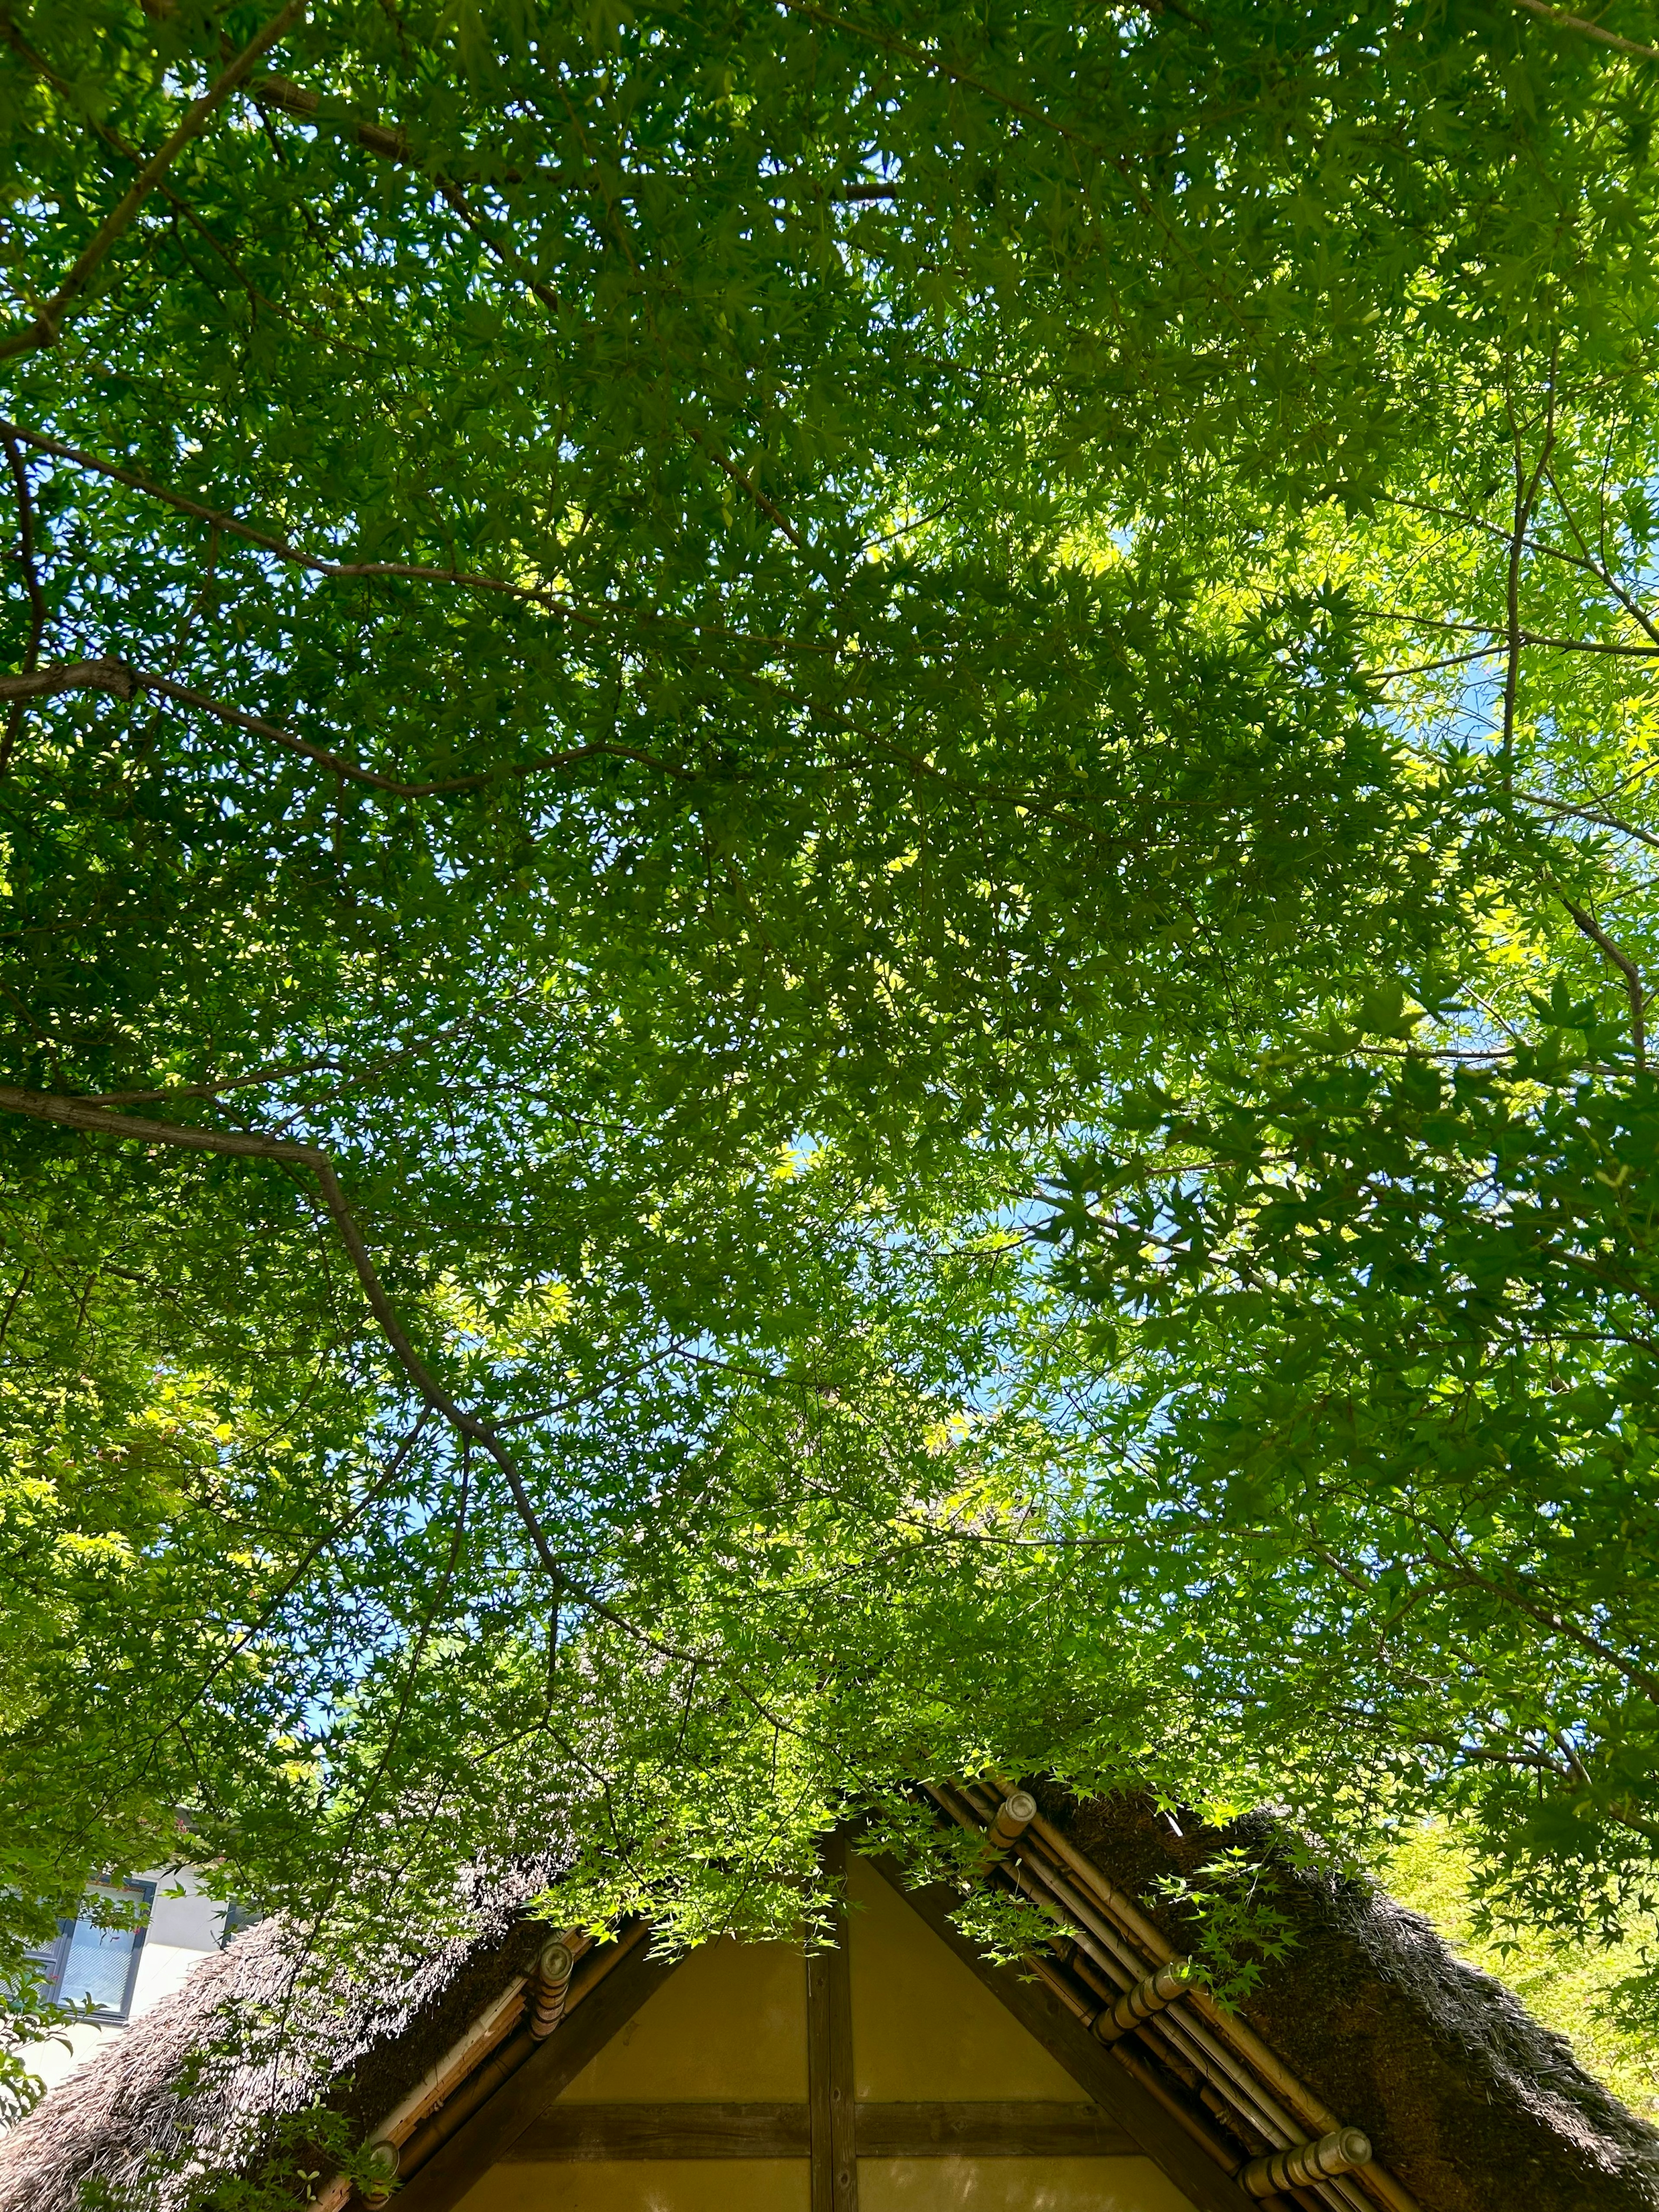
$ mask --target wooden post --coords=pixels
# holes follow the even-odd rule
[[[831,1931],[835,1948],[810,1954],[807,1960],[808,2094],[811,2212],[858,2212],[858,2181],[851,2018],[849,1938],[845,1907],[837,1907]],[[825,1841],[820,1855],[823,1872],[844,1895],[848,1854],[846,1837],[839,1833]]]

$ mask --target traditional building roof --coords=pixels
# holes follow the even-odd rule
[[[598,1947],[521,1917],[550,1875],[549,1865],[477,1883],[464,1931],[437,1950],[392,1935],[346,1984],[307,1982],[301,1934],[277,1920],[248,1930],[0,2143],[0,2212],[81,2212],[88,2201],[179,2212],[219,2174],[258,2171],[283,2121],[325,2101],[397,2169],[399,2212],[448,2212],[465,2197],[488,2212],[486,2176],[511,2160],[516,2206],[532,2165],[619,2172],[627,2161],[793,2160],[812,2212],[857,2212],[859,2180],[914,2160],[1036,2160],[1059,2205],[1081,2171],[1117,2177],[1091,2203],[1285,2212],[1659,2212],[1659,2136],[1617,2102],[1502,1985],[1455,1959],[1429,1926],[1370,1885],[1279,1865],[1276,1898],[1296,1936],[1231,2014],[1185,1969],[1180,1911],[1147,1908],[1159,1875],[1192,1873],[1229,1840],[1272,1848],[1272,1823],[1186,1834],[1142,1802],[954,1785],[932,1793],[940,1814],[985,1835],[984,1878],[1038,1905],[1054,1926],[1053,1942],[1015,1966],[990,1964],[951,1918],[961,1896],[945,1887],[913,1890],[879,1854],[853,1860],[854,1905],[884,1898],[872,1932],[896,1914],[958,1984],[904,2033],[936,2048],[921,2074],[885,2088],[854,2051],[852,1967],[905,1983],[921,1954],[879,1948],[854,1911],[852,1938],[794,1966],[805,2062],[802,2081],[762,2080],[766,2094],[639,2093],[611,2101],[580,2086],[678,1984],[679,2003],[756,2003],[701,1965],[655,1958],[643,1923]],[[1005,2094],[993,2073],[951,2075],[951,2015],[989,2001],[1030,2057]],[[270,2172],[280,2195],[333,2212],[363,2200],[290,2143]]]

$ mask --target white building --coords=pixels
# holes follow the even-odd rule
[[[125,1882],[98,1885],[101,1894],[131,1903],[137,1926],[104,1929],[86,1915],[62,1923],[56,1943],[38,1955],[46,1996],[73,2003],[91,1998],[97,2010],[49,2041],[31,2046],[22,2054],[31,2070],[52,2088],[96,2052],[125,2035],[129,2023],[178,1988],[198,1959],[220,1948],[226,1937],[228,1907],[205,1894],[189,1869],[148,1871]],[[246,1917],[230,1907],[230,1932]]]

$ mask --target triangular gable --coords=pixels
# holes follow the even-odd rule
[[[905,1891],[898,1868],[832,1846],[853,1910],[836,1947],[806,1958],[790,1946],[714,1943],[679,1965],[650,1959],[643,1929],[580,1960],[556,2030],[526,2051],[525,2024],[405,2143],[399,2212],[917,2212],[947,2203],[965,2212],[1417,2212],[1407,2193],[1249,2031],[1182,1980],[1158,1931],[1017,1793],[1007,1800],[963,1788],[935,1793],[945,1811],[988,1834],[988,1875],[1043,1905],[1057,1921],[1056,1942],[1018,1967],[991,1966],[954,1923],[952,1890]],[[532,1990],[516,2001],[526,2022],[534,2008]]]

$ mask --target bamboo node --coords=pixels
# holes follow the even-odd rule
[[[398,2147],[382,2139],[374,2142],[368,2148],[364,2160],[366,2172],[361,2185],[365,2205],[375,2212],[388,2203],[397,2178],[399,2161]]]
[[[1005,1856],[1036,1817],[1038,1808],[1034,1796],[1022,1790],[1014,1790],[1002,1802],[987,1832],[988,1856],[994,1860]]]
[[[562,2017],[576,1958],[568,1944],[556,1939],[544,1946],[538,1960],[531,2031],[533,2040],[541,2041],[552,2033]]]
[[[1150,1973],[1097,2014],[1090,2026],[1096,2039],[1109,2045],[1128,2034],[1152,2016],[1183,1996],[1201,1978],[1201,1971],[1191,1959],[1176,1956]]]
[[[1358,2128],[1346,2127],[1316,2139],[1250,2161],[1239,2173],[1239,2181],[1248,2193],[1261,2198],[1289,2188],[1312,2186],[1322,2179],[1352,2172],[1371,2162],[1372,2148],[1368,2137]]]

